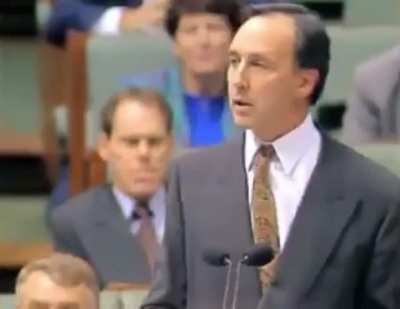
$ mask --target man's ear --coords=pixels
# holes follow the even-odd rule
[[[97,151],[100,157],[105,161],[107,161],[109,157],[109,137],[106,133],[102,132],[101,132],[98,137],[96,145]]]
[[[320,75],[317,69],[301,69],[300,72],[299,76],[298,91],[299,97],[304,98],[310,98],[317,84],[320,79]]]

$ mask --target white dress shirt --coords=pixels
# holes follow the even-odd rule
[[[321,137],[319,132],[315,127],[309,114],[302,123],[292,131],[272,142],[276,155],[272,161],[270,167],[270,182],[276,205],[278,226],[279,232],[280,248],[283,249],[289,233],[291,226],[301,202],[312,173],[317,163],[321,147]],[[254,176],[254,158],[258,149],[261,144],[272,144],[270,143],[265,143],[258,139],[251,130],[246,130],[245,137],[245,163],[248,182],[249,202],[251,209],[252,192]]]
[[[125,7],[121,6],[115,6],[105,10],[105,11],[100,18],[93,27],[92,31],[97,34],[114,36],[120,34],[120,21]],[[145,0],[141,2],[144,3],[149,2],[153,0]]]
[[[153,213],[152,220],[155,230],[158,242],[161,243],[164,235],[165,226],[166,208],[166,195],[165,188],[163,187],[153,195],[149,201],[149,208]],[[130,228],[132,235],[136,235],[140,229],[141,219],[135,220],[131,219],[132,214],[136,207],[136,201],[122,192],[114,186],[113,189],[113,193],[117,201],[121,208],[122,213],[124,217],[127,220],[131,222]]]

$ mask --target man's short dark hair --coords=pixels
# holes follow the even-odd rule
[[[165,27],[170,36],[174,38],[178,27],[180,19],[184,14],[197,13],[208,13],[221,15],[225,17],[229,23],[233,33],[235,33],[243,21],[242,16],[242,6],[235,0],[172,0],[169,8],[167,12]]]
[[[325,27],[319,16],[317,14],[303,6],[294,4],[276,3],[272,4],[255,5],[251,8],[249,13],[250,17],[257,16],[263,16],[280,13],[293,17],[296,28],[296,61],[300,68],[315,69],[319,71],[319,79],[311,95],[311,104],[315,104],[319,98],[323,90],[329,70],[330,52],[330,40]]]
[[[119,105],[123,102],[129,100],[135,101],[135,104],[139,104],[144,106],[153,107],[157,108],[160,112],[165,120],[165,124],[168,135],[172,132],[173,122],[173,116],[172,111],[170,106],[162,95],[158,92],[154,90],[141,88],[131,87],[131,88],[120,91],[113,95],[102,109],[101,114],[101,128],[103,132],[109,136],[112,134],[114,117],[116,111]]]

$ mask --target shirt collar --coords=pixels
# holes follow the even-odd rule
[[[131,218],[131,214],[136,208],[136,201],[120,190],[114,185],[112,189],[115,197],[119,205],[120,205],[123,216],[128,220]],[[152,211],[156,218],[162,211],[162,206],[165,202],[165,197],[166,193],[164,187],[162,187],[149,199],[149,207]]]
[[[246,130],[245,141],[245,158],[246,170],[250,171],[252,168],[255,155],[261,144],[272,144],[277,155],[277,159],[281,163],[284,173],[288,175],[292,174],[299,161],[307,152],[310,148],[318,139],[319,134],[312,121],[311,115],[307,115],[303,122],[293,130],[281,137],[270,143],[266,143],[257,138],[251,130]]]

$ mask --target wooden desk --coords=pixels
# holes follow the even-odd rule
[[[23,244],[13,243],[0,243],[0,268],[15,268],[20,267],[24,265],[33,260],[43,258],[50,255],[54,251],[50,243]]]

